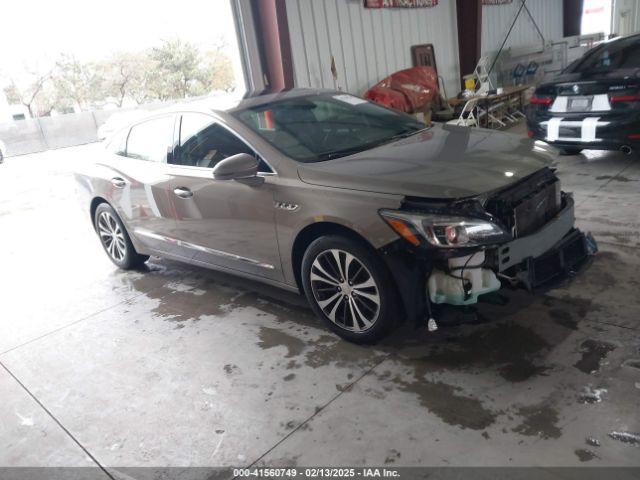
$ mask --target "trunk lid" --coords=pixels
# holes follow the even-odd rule
[[[545,95],[564,95],[568,96],[604,94],[621,90],[636,89],[640,88],[640,79],[637,75],[637,69],[631,69],[627,70],[614,70],[610,72],[576,73],[568,73],[562,74],[554,78],[553,82],[546,83],[539,86],[536,90],[536,94]]]
[[[571,73],[563,74],[555,78],[554,82],[541,85],[536,90],[535,96],[551,98],[553,102],[549,108],[549,112],[564,113],[584,113],[610,111],[613,105],[610,98],[638,94],[640,87],[640,79],[636,74],[636,69],[629,70],[615,70],[611,72],[583,73]]]

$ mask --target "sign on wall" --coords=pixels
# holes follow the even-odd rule
[[[364,4],[365,8],[412,8],[433,7],[438,4],[438,0],[364,0]]]
[[[482,4],[485,5],[499,5],[508,4],[512,3],[513,0],[482,0]]]

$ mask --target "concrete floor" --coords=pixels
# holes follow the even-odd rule
[[[88,161],[96,145],[7,159],[0,167],[1,294],[0,340],[0,466],[102,466],[347,465],[640,466],[640,445],[612,432],[640,433],[640,207],[640,160],[619,154],[590,152],[575,157],[559,157],[556,164],[565,189],[575,192],[579,227],[593,232],[602,248],[590,268],[568,285],[536,298],[524,292],[510,292],[507,307],[480,305],[482,322],[441,328],[435,335],[406,325],[379,346],[359,347],[340,340],[321,327],[301,298],[244,280],[155,258],[144,272],[127,273],[116,270],[104,254],[84,212],[76,205],[71,172],[77,162]]]

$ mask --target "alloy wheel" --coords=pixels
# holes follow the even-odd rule
[[[318,305],[329,319],[341,328],[355,332],[362,332],[371,328],[379,317],[381,299],[378,287],[372,275],[362,262],[351,253],[338,249],[329,249],[318,254],[312,264],[310,272],[310,281],[314,297]]]
[[[123,232],[120,226],[114,217],[108,212],[101,212],[98,218],[98,232],[102,243],[105,249],[112,259],[118,262],[122,262],[126,254],[126,244]]]

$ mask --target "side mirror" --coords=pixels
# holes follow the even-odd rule
[[[235,180],[252,185],[256,185],[262,183],[265,179],[257,176],[258,170],[258,162],[255,157],[246,153],[241,153],[226,158],[218,163],[213,169],[213,178],[217,180]]]

